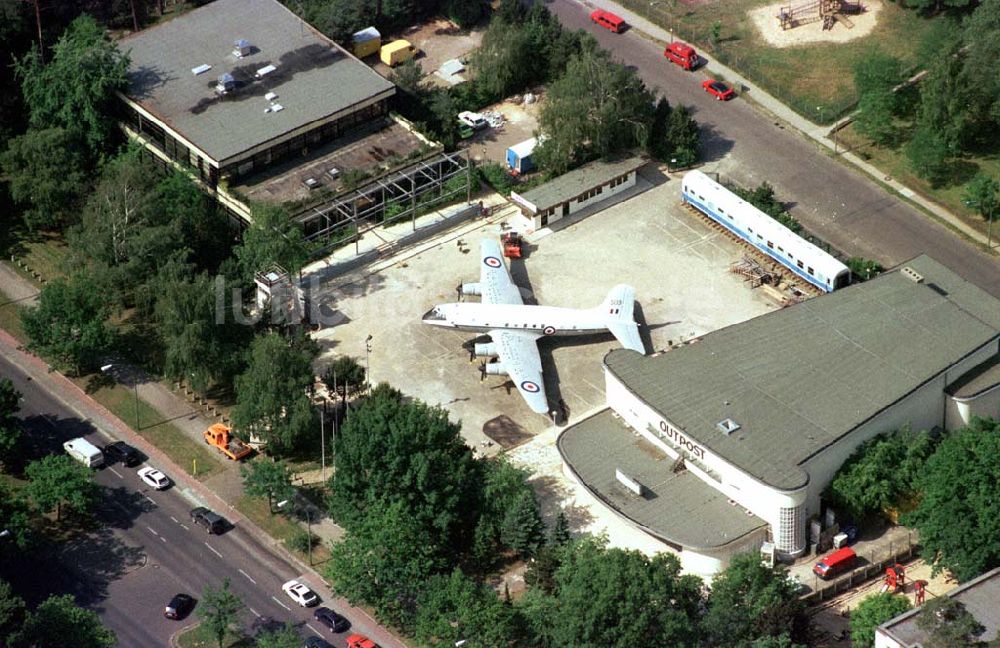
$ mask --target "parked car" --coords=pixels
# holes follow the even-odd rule
[[[103,452],[99,448],[82,437],[69,440],[63,443],[64,450],[75,460],[90,468],[99,468],[103,466],[105,461]]]
[[[693,70],[701,63],[701,59],[693,48],[689,45],[679,41],[675,41],[667,46],[664,51],[664,56],[669,60],[686,70]]]
[[[347,642],[347,648],[379,648],[375,642],[363,635],[359,634],[354,634],[347,637],[346,644]]]
[[[195,601],[193,597],[187,594],[179,593],[174,596],[167,604],[164,611],[164,616],[169,619],[178,620],[182,619],[190,612],[194,605]]]
[[[489,126],[489,122],[481,114],[469,111],[463,111],[458,114],[458,121],[463,124],[475,130],[480,130]]]
[[[620,33],[625,29],[626,25],[625,21],[615,14],[601,9],[596,9],[590,15],[591,21],[615,33]]]
[[[291,580],[282,585],[283,591],[294,601],[299,605],[303,607],[308,607],[315,605],[319,602],[319,597],[307,586],[296,580]]]
[[[312,636],[307,638],[303,644],[303,648],[334,648],[330,643],[319,637],[315,636]]]
[[[190,510],[190,516],[193,523],[204,527],[209,534],[214,534],[218,535],[224,533],[228,524],[224,518],[205,507],[198,507]]]
[[[727,84],[720,81],[710,79],[703,82],[702,86],[708,93],[713,95],[720,101],[732,99],[735,95],[734,89]]]
[[[128,467],[133,467],[141,463],[143,459],[141,453],[133,447],[122,441],[117,441],[104,446],[103,451],[106,463],[115,463],[119,462]]]
[[[848,547],[844,547],[827,555],[814,565],[813,572],[821,578],[827,580],[850,569],[856,561],[857,556],[853,550]]]
[[[171,485],[171,480],[163,473],[152,466],[148,466],[136,471],[141,480],[151,487],[157,490],[163,490],[167,488]]]
[[[331,609],[326,607],[319,607],[314,612],[314,619],[326,626],[333,632],[343,632],[350,626],[350,622],[343,616]]]

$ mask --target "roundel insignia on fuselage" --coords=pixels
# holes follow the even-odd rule
[[[500,259],[494,256],[486,256],[483,261],[485,265],[491,268],[497,268],[501,267],[502,263]]]
[[[556,329],[552,326],[545,326],[542,331],[544,335],[552,335],[555,333]]]
[[[533,381],[526,380],[521,383],[521,388],[526,392],[533,393],[537,393],[540,391],[540,387]]]

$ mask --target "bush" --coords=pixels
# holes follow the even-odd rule
[[[495,190],[506,197],[509,195],[514,186],[514,181],[502,164],[494,162],[477,166],[476,170],[479,181],[484,182],[489,185]]]
[[[292,550],[300,552],[308,552],[311,548],[316,547],[319,543],[319,537],[306,531],[301,531],[285,542]]]

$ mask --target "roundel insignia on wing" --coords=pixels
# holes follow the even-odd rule
[[[494,256],[486,256],[483,261],[487,266],[493,268],[497,268],[501,267],[502,263],[500,259]]]
[[[521,383],[521,387],[525,392],[532,393],[539,393],[540,389],[539,385],[532,381],[526,380]]]
[[[543,334],[548,335],[552,335],[554,334],[556,329],[552,326],[545,326],[543,329]]]

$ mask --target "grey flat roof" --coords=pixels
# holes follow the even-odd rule
[[[1000,568],[996,568],[944,594],[944,595],[962,603],[970,614],[985,627],[984,633],[977,638],[981,641],[988,642],[1000,635],[1000,607],[996,604],[1000,596]],[[918,627],[917,620],[921,608],[917,608],[904,613],[881,625],[879,629],[894,638],[908,648],[919,646],[930,637]]]
[[[560,176],[553,180],[519,195],[526,201],[534,205],[539,212],[574,198],[617,177],[635,170],[643,166],[648,161],[641,157],[631,157],[616,161],[595,161]]]
[[[652,357],[625,350],[612,350],[605,358],[605,365],[625,386],[696,441],[765,483],[787,490],[803,487],[809,478],[801,465],[819,452],[969,354],[997,340],[1000,335],[1000,301],[928,257],[922,255],[900,266],[911,268],[924,277],[923,283],[914,282],[899,269],[862,283],[710,333],[689,344]],[[741,427],[727,437],[716,425],[729,417]]]
[[[562,431],[556,443],[563,459],[592,493],[619,513],[640,525],[656,536],[687,549],[712,549],[724,546],[759,528],[766,526],[766,522],[736,506],[731,505],[727,497],[687,470],[672,472],[674,460],[648,441],[637,435],[619,420],[610,409],[606,409]],[[617,468],[644,486],[645,493],[642,498],[629,491],[617,481],[615,474]]]
[[[391,83],[304,22],[276,0],[217,0],[169,21],[120,40],[119,47],[131,57],[128,96],[219,163],[245,151],[394,88]],[[213,90],[220,74],[231,73],[237,81],[237,89],[222,98]],[[253,47],[252,53],[238,60],[233,54],[235,40],[247,38]],[[263,97],[270,91],[278,95],[275,101],[284,108],[280,112],[263,113],[270,103]],[[276,69],[256,81],[255,71],[272,64]],[[211,65],[211,69],[197,76],[191,70],[204,64]]]

